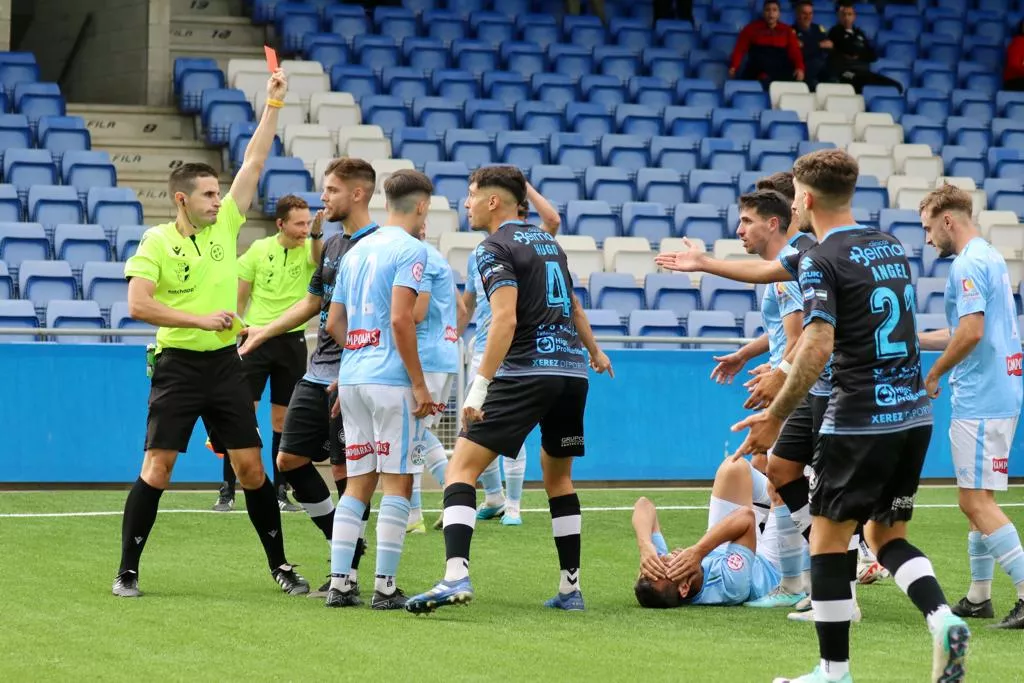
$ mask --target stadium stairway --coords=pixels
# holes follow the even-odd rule
[[[241,0],[174,0],[171,10],[170,47],[172,64],[178,57],[213,58],[226,74],[229,59],[255,59],[263,57],[263,46],[265,39],[265,27],[253,25],[250,18],[243,15]]]

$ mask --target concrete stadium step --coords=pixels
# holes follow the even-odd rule
[[[136,140],[142,141],[159,140],[192,140],[196,138],[195,121],[193,117],[183,115],[171,107],[88,104],[69,104],[67,108],[68,115],[79,116],[83,118],[94,142],[100,145],[107,141],[117,141]]]
[[[214,59],[221,70],[227,76],[229,59],[263,59],[265,55],[261,42],[249,47],[235,47],[211,43],[208,46],[181,44],[172,41],[171,50],[171,62],[180,57],[201,58],[209,58]]]
[[[214,16],[218,17],[229,16],[235,17],[242,16],[242,0],[172,0],[171,7],[171,15],[173,19],[182,16]]]
[[[249,18],[224,16],[217,17],[197,16],[180,16],[171,18],[170,41],[173,54],[175,48],[179,46],[201,48],[208,52],[215,51],[221,47],[251,47],[261,46],[266,38],[264,27],[253,25]]]
[[[164,179],[175,168],[185,163],[206,163],[222,171],[222,150],[207,147],[203,143],[193,140],[150,140],[142,141],[130,140],[120,141],[104,140],[98,144],[94,144],[94,148],[108,150],[119,177],[124,173],[139,172],[161,174]]]

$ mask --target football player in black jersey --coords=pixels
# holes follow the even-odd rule
[[[320,314],[316,347],[309,361],[307,374],[296,385],[287,410],[277,464],[294,491],[294,495],[329,542],[332,536],[334,508],[330,492],[314,464],[329,458],[339,496],[344,494],[347,482],[344,435],[341,416],[331,417],[331,407],[337,394],[336,385],[342,349],[328,332],[325,325],[341,258],[361,239],[379,228],[370,218],[368,205],[375,188],[376,174],[370,163],[360,159],[344,158],[330,163],[325,174],[323,196],[325,216],[328,221],[343,223],[344,233],[332,235],[325,243],[320,263],[310,281],[307,296],[267,326],[248,328],[246,339],[239,349],[241,355],[249,354],[267,340]],[[353,562],[355,567],[365,550],[365,541],[361,533]],[[329,581],[309,596],[323,598],[329,586]],[[363,521],[364,529],[368,514],[368,508]]]
[[[561,572],[558,594],[545,603],[548,607],[576,611],[585,608],[579,586],[581,507],[571,479],[572,458],[584,455],[583,421],[588,387],[588,366],[611,375],[611,363],[597,345],[584,312],[575,298],[564,252],[551,234],[518,218],[518,207],[526,199],[526,180],[519,170],[510,166],[483,167],[472,174],[466,205],[470,227],[490,233],[475,251],[483,286],[492,308],[492,321],[483,358],[463,405],[464,424],[446,475],[443,521],[447,563],[445,577],[430,590],[407,600],[407,611],[424,614],[442,606],[468,602],[474,596],[469,577],[469,553],[476,517],[476,479],[499,454],[516,454],[529,433],[540,424],[542,449],[541,462]],[[583,347],[590,353],[589,364]]]
[[[849,681],[849,624],[853,607],[846,565],[846,549],[857,522],[867,522],[865,533],[879,560],[926,618],[934,646],[932,681],[962,681],[970,631],[964,622],[952,613],[926,556],[906,540],[907,525],[912,515],[920,475],[931,434],[932,409],[922,378],[915,318],[915,295],[905,251],[895,237],[857,224],[852,217],[852,200],[859,169],[856,161],[844,151],[832,149],[807,154],[794,165],[798,222],[802,230],[816,233],[818,246],[783,260],[790,279],[797,276],[804,294],[805,330],[784,387],[768,409],[736,424],[734,430],[751,429],[735,456],[767,450],[776,440],[783,423],[815,382],[834,348],[833,389],[812,460],[816,480],[811,495],[812,594],[822,663],[812,673],[794,680],[804,683]],[[761,274],[779,278],[778,264],[765,264]]]

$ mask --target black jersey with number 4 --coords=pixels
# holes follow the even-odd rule
[[[804,300],[805,326],[818,319],[835,327],[835,344],[833,360],[833,389],[820,433],[886,433],[932,423],[932,407],[923,383],[915,317],[916,297],[904,248],[896,238],[873,229],[856,225],[834,229],[816,246],[803,253],[799,263],[799,280]]]
[[[504,224],[478,246],[475,255],[484,290],[488,299],[503,286],[517,287],[516,330],[508,353],[497,376],[556,375],[588,377],[588,366],[579,336],[572,319],[572,299],[573,285],[565,254],[552,235],[534,226],[519,221]]]

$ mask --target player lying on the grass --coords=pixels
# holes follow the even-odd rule
[[[756,499],[767,498],[767,478],[745,461],[725,461],[718,469],[711,492],[707,531],[694,545],[670,551],[661,531],[654,503],[643,496],[635,503],[632,521],[640,553],[640,575],[634,588],[640,606],[651,608],[668,608],[689,605],[738,605],[765,597],[779,585],[781,578],[778,568],[759,549],[758,526],[753,504]]]

